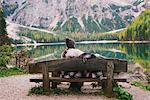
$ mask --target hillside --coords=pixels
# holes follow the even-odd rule
[[[4,13],[8,20],[11,22],[23,25],[28,26],[45,29],[50,31],[61,32],[80,32],[89,33],[104,32],[118,29],[126,27],[133,19],[139,15],[139,13],[149,7],[149,3],[150,4],[148,0],[35,0],[1,0],[1,4],[4,10]]]
[[[126,40],[135,41],[143,41],[145,40],[150,41],[150,9],[148,9],[146,10],[140,14],[138,18],[137,18],[128,26],[126,30],[125,30],[121,33],[120,38],[121,40],[125,40],[128,41]]]

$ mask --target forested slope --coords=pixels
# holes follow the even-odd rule
[[[119,37],[120,37],[120,40],[124,40],[137,41],[145,41],[143,40],[149,41],[150,39],[150,9],[148,9],[146,10],[140,14],[140,16],[135,19],[127,28],[127,29],[122,32]]]

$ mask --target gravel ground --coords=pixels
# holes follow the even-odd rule
[[[92,96],[88,95],[84,96],[71,95],[67,96],[42,96],[36,95],[28,96],[28,93],[30,89],[36,85],[37,84],[29,82],[29,79],[35,77],[39,77],[36,75],[19,75],[15,76],[12,76],[8,77],[0,78],[0,100],[43,100],[41,99],[46,100],[113,100],[112,98],[108,98],[104,96]]]
[[[67,96],[42,96],[36,95],[28,96],[28,94],[29,90],[37,84],[29,82],[29,80],[30,78],[39,77],[39,75],[18,75],[16,76],[12,76],[8,77],[0,78],[0,100],[43,100],[41,99],[46,100],[113,100],[112,98],[108,98],[104,96],[92,96],[88,95],[84,96],[71,95]],[[137,87],[129,85],[128,83],[122,83],[126,90],[133,95],[133,100],[150,100],[150,93],[149,91],[145,91]]]

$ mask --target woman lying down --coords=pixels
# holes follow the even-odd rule
[[[66,47],[67,47],[65,51],[62,53],[61,58],[68,58],[81,57],[83,60],[84,63],[85,61],[86,63],[87,59],[99,57],[104,58],[104,57],[98,54],[87,53],[75,48],[75,41],[71,39],[67,38],[66,39]],[[103,74],[102,76],[102,72],[91,72],[93,73],[85,72],[61,72],[61,76],[65,78],[69,78],[73,77],[78,78],[83,77],[98,78],[102,78]]]

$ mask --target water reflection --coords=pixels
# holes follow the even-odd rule
[[[150,44],[120,44],[114,43],[116,44],[90,44],[80,45],[76,45],[76,49],[77,48],[81,50],[86,52],[97,53],[107,57],[112,58],[127,59],[129,61],[133,61],[137,63],[138,63],[143,66],[143,68],[150,72]],[[56,58],[60,58],[61,57],[61,53],[66,49],[65,45],[54,45],[52,46],[38,46],[38,47],[33,49],[29,51],[29,54],[30,56],[35,58],[50,54],[54,53],[54,55]]]

